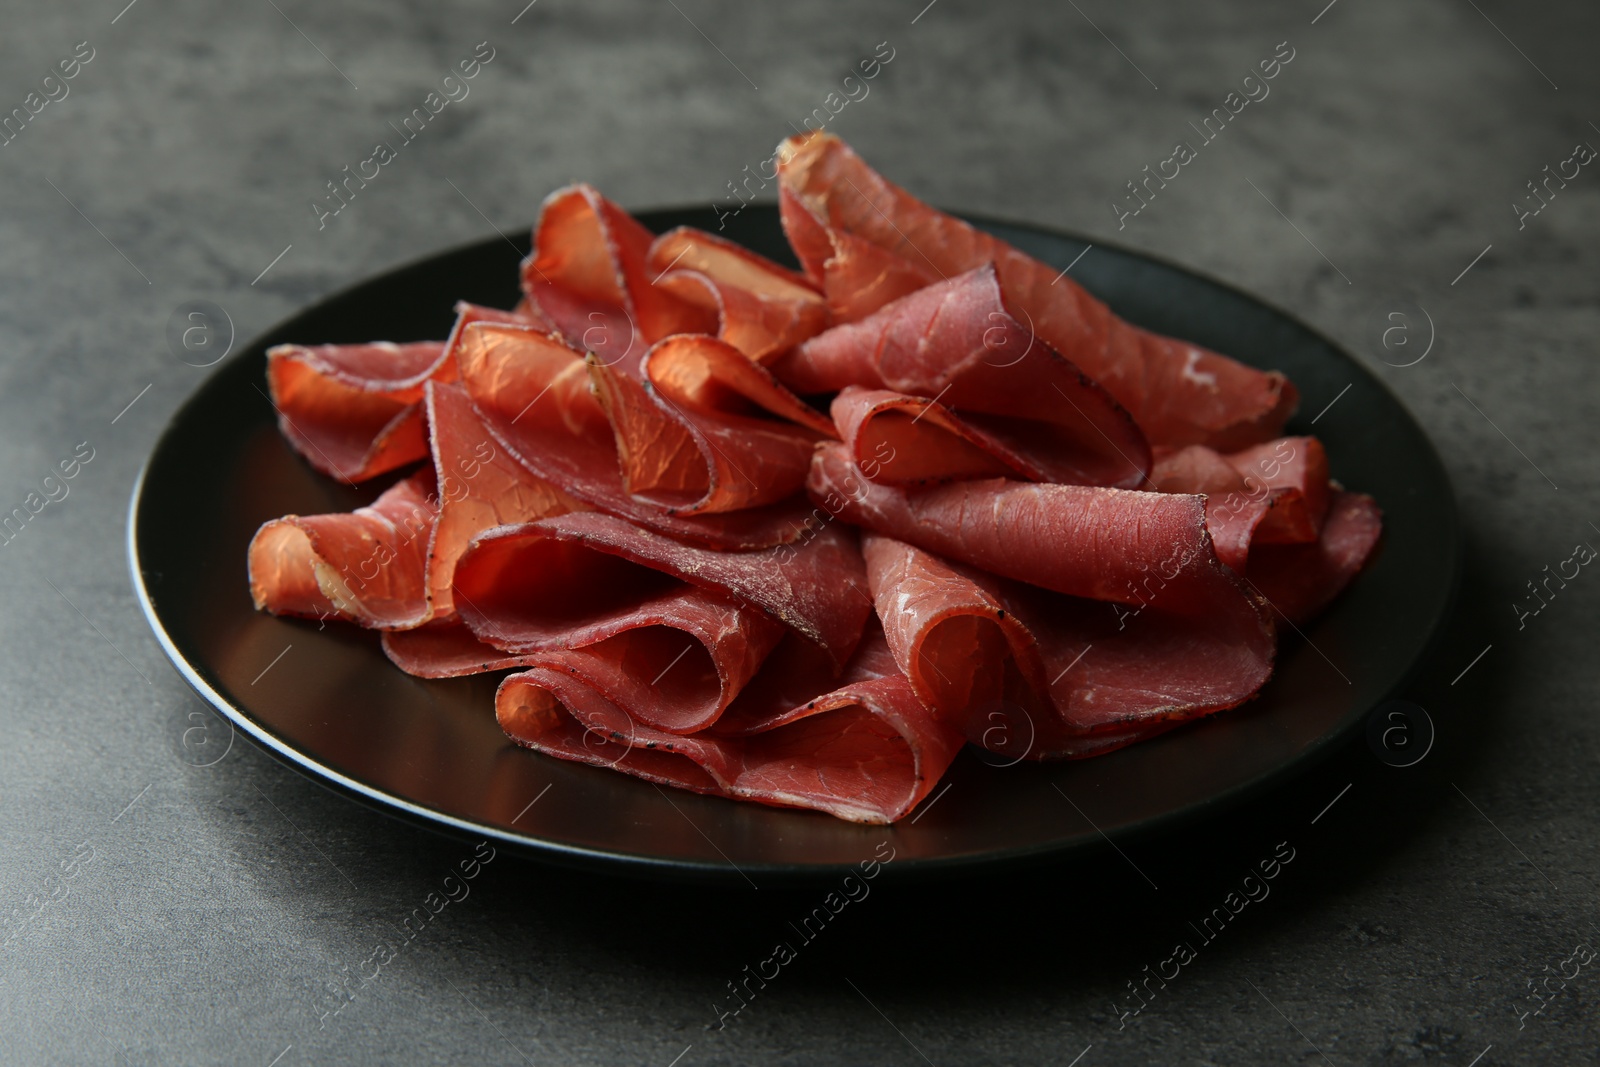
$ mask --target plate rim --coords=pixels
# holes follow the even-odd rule
[[[330,792],[413,826],[454,838],[490,839],[536,861],[596,872],[640,878],[666,877],[685,882],[726,883],[748,873],[789,882],[837,877],[855,868],[854,863],[747,862],[743,865],[611,850],[517,833],[438,810],[351,777],[290,743],[220,694],[185,657],[167,631],[144,580],[138,547],[144,487],[154,462],[194,404],[233,362],[224,359],[186,395],[169,417],[141,463],[130,494],[125,533],[126,556],[136,601],[163,652],[185,683],[215,711],[273,757]],[[1448,581],[1423,640],[1400,676],[1371,707],[1354,708],[1289,758],[1246,780],[1185,805],[1116,827],[1104,836],[1106,841],[1144,839],[1216,816],[1309,771],[1338,751],[1373,708],[1407,690],[1441,643],[1445,623],[1458,601],[1465,559],[1459,502],[1447,468],[1421,421],[1384,378],[1361,362],[1351,351],[1293,313],[1233,283],[1160,255],[1046,225],[962,211],[954,215],[983,229],[1000,226],[1101,248],[1198,280],[1263,308],[1311,336],[1382,392],[1416,429],[1448,506],[1442,523],[1447,529]],[[1093,837],[1039,842],[996,851],[904,859],[891,864],[895,878],[941,878],[1063,861],[1103,844]],[[502,244],[503,234],[453,245],[427,253],[348,284],[274,322],[241,347],[240,353],[251,351],[287,323],[340,302],[356,291],[440,259]],[[647,226],[650,216],[703,214],[704,209],[686,204],[627,210]],[[531,242],[531,226],[511,243],[518,251]],[[756,201],[747,206],[776,213],[776,202]]]

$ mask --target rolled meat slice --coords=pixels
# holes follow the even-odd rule
[[[588,506],[530,472],[497,443],[460,385],[430,382],[427,388],[426,405],[437,488],[437,518],[430,538],[427,565],[428,620],[452,614],[451,587],[457,560],[476,535],[492,527],[535,520],[572,511],[588,510]]]
[[[814,213],[790,188],[779,186],[780,218],[791,243],[805,267],[808,279],[822,288],[833,323],[859,322],[890,302],[941,279],[942,275],[930,265],[914,259],[905,259],[853,234],[831,227]]]
[[[868,479],[882,484],[915,487],[953,480],[1007,476],[1044,480],[1046,475],[1030,459],[1011,450],[1005,443],[980,430],[934,401],[893,391],[847,386],[834,397],[830,412],[856,466]]]
[[[827,527],[799,546],[748,552],[723,552],[685,544],[603,513],[572,513],[523,525],[498,528],[479,537],[458,564],[454,586],[458,611],[479,639],[511,652],[553,646],[573,628],[565,613],[580,611],[584,618],[650,597],[678,592],[683,583],[718,591],[755,606],[825,650],[836,672],[851,657],[871,610],[863,563],[852,532]]]
[[[594,353],[608,366],[635,367],[653,341],[673,333],[714,330],[715,316],[651,283],[656,276],[646,263],[653,237],[643,225],[588,184],[577,184],[554,191],[545,199],[533,237],[533,252],[522,264],[522,282],[525,293],[575,348]]]
[[[675,735],[651,727],[592,687],[582,672],[544,667],[509,676],[501,685],[496,698],[496,718],[511,740],[546,754],[614,769],[654,782],[700,792],[780,806],[815,809],[854,822],[885,824],[906,816],[932,790],[960,748],[960,735],[928,714],[895,664],[878,632],[864,639],[841,679],[815,687],[809,697],[763,723],[759,732],[735,738],[711,734]]]
[[[462,302],[456,304],[457,320],[447,341],[276,346],[268,351],[268,386],[282,433],[315,468],[344,482],[359,482],[422,458],[427,454],[427,433],[421,405],[424,384],[430,380],[453,381],[458,377],[453,350],[465,325],[475,321],[542,323],[538,312],[527,309],[507,312]]]
[[[1297,404],[1297,392],[1281,373],[1260,371],[1193,344],[1151,333],[1126,323],[1065,274],[994,237],[925,204],[872,170],[841,139],[819,132],[789,138],[779,149],[779,183],[805,211],[780,199],[783,220],[809,276],[821,284],[833,246],[818,239],[818,231],[843,230],[905,261],[916,272],[929,269],[945,279],[993,262],[1007,300],[1037,332],[1040,339],[1082,369],[1128,409],[1153,444],[1173,446],[1200,443],[1231,451],[1275,437]]]
[[[806,278],[726,239],[689,227],[679,227],[656,238],[648,253],[649,268],[655,272],[653,283],[713,317],[711,332],[756,362],[766,362],[828,326],[828,309],[822,296]]]
[[[1148,442],[1126,410],[1015,315],[991,265],[986,265],[918,290],[888,305],[862,321],[834,327],[804,343],[773,366],[776,375],[799,394],[838,390],[850,385],[888,390],[937,400],[1051,482],[1133,487],[1142,484],[1152,462]]]
[[[443,363],[445,343],[436,341],[399,344],[384,342],[355,345],[278,345],[268,351],[268,384],[282,434],[313,467],[348,484],[364,480],[421,459],[427,452],[426,432],[419,404],[423,384]]]
[[[924,703],[973,743],[1010,760],[1069,758],[1098,754],[1194,718],[1237,705],[1252,697],[1270,674],[1273,653],[1271,633],[1245,596],[1219,605],[1211,618],[1164,611],[1156,599],[1150,612],[1125,613],[1105,603],[1063,595],[979,572],[887,536],[866,534],[863,549],[877,609],[893,654]]]
[[[1216,556],[1206,529],[1203,498],[1090,487],[1046,485],[995,480],[963,482],[913,493],[859,478],[841,444],[818,448],[808,487],[825,512],[920,549],[1020,583],[1004,594],[988,589],[994,607],[1019,616],[1042,649],[1043,661],[1067,672],[1050,686],[1073,683],[1069,667],[1087,643],[1129,633],[1095,657],[1094,669],[1113,670],[1118,680],[1090,687],[1097,692],[1129,691],[1132,700],[1088,694],[1075,705],[1069,700],[1067,722],[1091,730],[1230,706],[1250,697],[1270,676],[1275,636],[1264,605]],[[901,605],[878,605],[894,648]],[[1028,667],[1020,680],[1036,690],[1042,672]],[[1075,601],[1033,594],[1029,585],[1064,594]],[[1016,630],[995,631],[990,642]]]
[[[1336,489],[1317,541],[1306,544],[1260,544],[1252,550],[1246,575],[1249,582],[1284,618],[1298,626],[1314,618],[1335,599],[1370,561],[1378,547],[1382,532],[1382,511],[1370,496]]]
[[[427,613],[426,562],[437,509],[433,470],[425,470],[390,487],[372,504],[352,512],[307,516],[291,515],[265,523],[252,538],[248,553],[249,583],[255,607],[274,614],[349,620],[370,628],[399,628],[412,626]]]
[[[1329,505],[1331,492],[1326,453],[1315,437],[1286,437],[1226,455],[1196,444],[1159,458],[1151,477],[1153,487],[1162,492],[1197,493],[1206,495],[1208,520],[1221,558],[1241,574],[1253,543],[1305,543],[1317,540]]]
[[[705,335],[675,335],[653,346],[640,369],[648,385],[589,356],[587,365],[594,392],[612,424],[625,487],[634,497],[656,504],[672,515],[692,515],[740,510],[785,500],[802,490],[815,442],[834,433],[832,425],[731,345]]]
[[[623,485],[612,423],[590,389],[589,369],[583,356],[558,336],[516,325],[476,324],[465,329],[459,355],[463,384],[494,438],[534,474],[590,506],[679,539],[730,551],[766,548],[798,537],[809,508],[799,495],[768,505],[720,514],[678,515],[631,495]]]

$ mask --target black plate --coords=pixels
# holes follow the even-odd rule
[[[1073,266],[1073,276],[1131,321],[1288,374],[1301,389],[1304,409],[1289,432],[1308,432],[1310,418],[1348,387],[1318,426],[1337,480],[1376,497],[1386,513],[1386,537],[1374,564],[1324,617],[1284,643],[1275,677],[1252,704],[1103,757],[1073,763],[990,767],[969,750],[958,757],[932,807],[892,828],[858,826],[820,815],[665,790],[615,772],[555,760],[512,746],[495,725],[492,697],[498,676],[431,683],[406,676],[385,660],[374,634],[257,614],[246,589],[246,547],[257,526],[273,517],[352,509],[376,494],[338,486],[312,470],[280,439],[264,389],[265,350],[273,344],[443,337],[457,298],[507,308],[517,300],[517,250],[498,238],[426,259],[345,291],[278,326],[224,364],[178,412],[145,467],[131,504],[129,546],[135,589],[163,648],[189,683],[244,732],[296,768],[351,796],[440,829],[504,841],[544,857],[661,874],[753,879],[829,873],[871,855],[886,836],[896,850],[896,872],[928,872],[1063,853],[1115,837],[1216,809],[1283,777],[1360,725],[1370,708],[1397,692],[1445,615],[1460,564],[1458,520],[1445,472],[1427,437],[1397,399],[1352,357],[1296,320],[1234,289],[1139,254],[1098,245]],[[1043,260],[1064,269],[1088,247],[1079,239],[1015,225],[978,223]],[[750,206],[724,232],[759,252],[792,264],[774,207]],[[657,232],[682,223],[715,229],[709,211],[681,210],[641,215]]]

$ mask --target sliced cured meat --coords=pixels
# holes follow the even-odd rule
[[[1204,611],[1220,589],[1237,588],[1219,566],[1205,529],[1203,500],[1197,496],[1179,496],[1095,487],[1039,484],[996,480],[962,482],[913,493],[860,479],[842,444],[819,446],[807,485],[813,499],[834,516],[1000,575],[1015,578],[1071,595],[1123,603],[1142,603],[1144,582],[1157,582],[1167,610]]]
[[[927,713],[888,655],[880,635],[865,640],[838,687],[826,687],[770,722],[758,733],[745,737],[677,736],[646,726],[587,683],[581,673],[539,667],[504,680],[496,698],[497,719],[512,741],[554,756],[619,770],[648,780],[701,792],[781,806],[810,808],[856,822],[887,824],[907,815],[930,792],[960,748],[960,736]]]
[[[703,414],[768,415],[808,428],[823,436],[836,435],[832,421],[803,402],[766,368],[748,361],[732,346],[702,336],[684,335],[663,340],[651,349],[644,366],[645,377],[661,397],[678,410]]]
[[[523,290],[574,347],[595,353],[605,364],[625,367],[640,360],[651,343],[669,334],[707,329],[708,314],[655,285],[646,260],[654,237],[637,220],[586,183],[554,191],[544,202],[534,233],[532,255],[522,264]]]
[[[1099,382],[1131,413],[1152,442],[1164,445],[1203,443],[1222,450],[1238,449],[1276,436],[1296,405],[1297,392],[1281,373],[1259,371],[1200,347],[1145,331],[1122,321],[1069,277],[968,224],[929,207],[872,170],[836,136],[820,132],[789,138],[780,148],[779,182],[807,212],[786,205],[781,214],[809,276],[820,282],[826,274],[818,228],[844,230],[913,265],[949,277],[993,262],[1009,304],[1025,314],[1042,340]]]
[[[431,470],[390,486],[373,504],[353,512],[308,516],[292,515],[265,523],[252,539],[248,556],[249,580],[255,606],[271,613],[352,620],[372,628],[409,627],[426,614],[426,565],[428,545],[437,511]]]
[[[876,604],[893,654],[923,702],[975,744],[1012,760],[1079,757],[1109,750],[1180,722],[1239,704],[1253,696],[1271,673],[1273,637],[1246,597],[1218,604],[1213,617],[1166,613],[1157,599],[1148,615],[1007,581],[952,563],[900,541],[868,533],[862,543]]]
[[[1298,626],[1312,619],[1328,605],[1366,565],[1378,545],[1382,530],[1382,513],[1375,501],[1367,495],[1338,490],[1334,494],[1318,541],[1308,544],[1261,544],[1252,551],[1247,576],[1251,584],[1290,622]]]
[[[795,539],[809,509],[799,497],[763,507],[715,515],[677,516],[652,503],[634,498],[623,486],[611,423],[590,389],[589,371],[583,356],[558,337],[532,328],[497,324],[473,324],[464,331],[458,355],[464,385],[494,438],[534,474],[594,508],[684,540],[725,550],[765,548]]]
[[[1046,475],[1024,457],[1016,454],[1002,442],[975,428],[935,401],[891,391],[848,386],[835,396],[830,411],[856,467],[870,480],[884,484],[912,487],[952,480],[1009,476],[1043,480]]]
[[[465,325],[475,321],[543,323],[536,310],[507,312],[459,301],[456,322],[446,342],[414,342],[401,345],[385,342],[350,345],[278,345],[268,352],[268,382],[282,432],[315,468],[342,480],[355,483],[423,458],[428,450],[422,407],[423,386],[428,380],[454,381],[458,376],[452,352]]]
[[[268,383],[281,432],[314,468],[348,483],[362,481],[422,458],[427,452],[426,434],[418,405],[427,376],[442,363],[444,342],[419,342],[397,345],[386,341],[360,345],[279,345],[268,351]]]
[[[1225,456],[1200,445],[1189,446],[1161,458],[1152,473],[1152,484],[1162,492],[1205,494],[1207,517],[1219,557],[1242,575],[1254,544],[1316,542],[1330,501],[1327,460],[1321,443],[1314,437],[1286,437]]]
[[[586,505],[533,474],[497,444],[460,385],[428,383],[426,401],[438,493],[438,513],[430,541],[427,562],[427,617],[447,616],[452,610],[451,587],[456,561],[475,535],[492,527],[587,509]]]
[[[1282,438],[1229,454],[1225,458],[1242,474],[1247,491],[1255,492],[1258,485],[1266,488],[1271,506],[1256,532],[1256,543],[1305,543],[1317,540],[1332,499],[1327,458],[1321,442],[1315,437],[1303,436]]]
[[[778,502],[801,491],[814,445],[822,435],[832,436],[832,426],[731,345],[704,335],[676,335],[654,345],[641,368],[654,389],[589,357],[588,367],[595,394],[612,423],[624,484],[631,494],[678,515],[733,511]]]
[[[831,319],[838,324],[862,320],[885,305],[944,277],[930,266],[898,256],[848,232],[830,227],[787,187],[779,187],[780,216],[787,235],[806,271],[807,278],[822,288]]]
[[[382,634],[382,648],[392,663],[408,674],[425,678],[449,678],[482,673],[522,665],[517,656],[481,642],[457,616],[451,615],[411,629],[387,631]]]
[[[509,650],[550,647],[574,627],[562,612],[605,613],[617,603],[631,605],[645,598],[677,593],[683,583],[718,591],[758,607],[826,650],[838,670],[852,655],[871,610],[863,564],[852,533],[828,526],[798,547],[785,546],[758,552],[722,552],[681,543],[608,515],[590,512],[566,515],[491,531],[478,538],[458,564],[455,583],[458,611],[480,639]]]
[[[1011,313],[992,265],[984,265],[901,298],[861,321],[832,328],[806,342],[774,366],[778,377],[800,393],[831,391],[852,385],[936,398],[1052,482],[1136,487],[1150,469],[1150,446],[1126,410]]]
[[[476,542],[457,566],[456,594],[461,617],[479,640],[518,657],[518,662],[579,674],[613,702],[622,701],[658,729],[686,733],[709,726],[743,687],[786,631],[780,622],[714,584],[697,584],[623,556],[590,549],[581,537],[564,537],[547,522],[494,530]],[[589,515],[614,541],[651,537],[612,517]]]
[[[709,325],[700,332],[713,333],[754,361],[766,362],[828,326],[828,310],[822,296],[804,277],[738,245],[698,229],[682,227],[659,236],[650,249],[647,263],[655,273],[654,284],[705,313]]]

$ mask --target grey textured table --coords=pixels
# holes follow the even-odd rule
[[[0,11],[0,109],[25,108],[0,151],[0,513],[21,505],[74,449],[93,457],[0,552],[0,1061],[22,1063],[320,1062],[1138,1064],[1594,1063],[1600,974],[1574,971],[1573,946],[1595,936],[1598,578],[1586,570],[1535,616],[1525,585],[1599,535],[1600,423],[1592,347],[1600,326],[1600,178],[1585,166],[1535,214],[1527,184],[1600,139],[1594,5],[1458,0],[1139,5],[938,3],[741,5],[722,2],[352,3],[71,0]],[[546,191],[581,177],[630,207],[714,202],[886,40],[895,58],[831,124],[892,177],[941,205],[1068,228],[1155,252],[1243,286],[1309,320],[1367,360],[1416,412],[1446,456],[1467,521],[1468,565],[1461,607],[1413,690],[1439,727],[1429,756],[1408,770],[1381,765],[1361,743],[1271,796],[1185,831],[1003,883],[881,884],[721,1029],[712,1005],[816,901],[805,891],[684,889],[552,871],[501,855],[371,982],[352,977],[469,849],[336,798],[235,738],[188,693],[145,628],[126,576],[123,521],[135,473],[168,416],[205,375],[168,350],[166,324],[184,300],[221,304],[242,339],[346,283],[429,252],[529,223]],[[486,40],[494,58],[350,205],[319,227],[311,202]],[[1269,88],[1122,228],[1108,206],[1283,43],[1294,53]],[[1284,841],[1295,857],[1259,901],[1206,943],[1187,932]],[[1176,978],[1131,991],[1186,938],[1202,947]],[[71,81],[40,82],[83,41]],[[1360,420],[1364,412],[1334,403],[1322,418]]]

